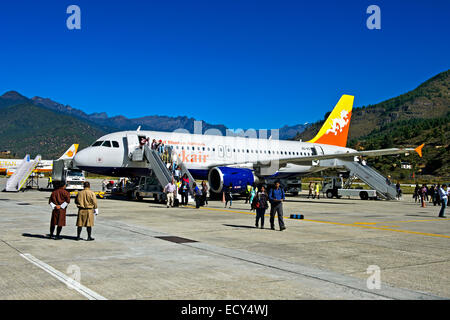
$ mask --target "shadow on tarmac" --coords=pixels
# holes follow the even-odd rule
[[[49,234],[45,235],[39,234],[35,234],[23,233],[22,236],[32,238],[44,239],[49,240]],[[60,236],[64,239],[71,240],[75,240],[78,239],[74,236],[70,236],[62,235]]]
[[[230,227],[241,228],[252,229],[256,229],[256,227],[254,226],[242,225],[238,225],[222,224],[225,226]]]

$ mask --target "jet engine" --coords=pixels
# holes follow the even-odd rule
[[[223,188],[230,185],[231,182],[233,186],[233,192],[238,193],[244,192],[246,189],[247,183],[252,184],[257,182],[258,178],[254,175],[252,170],[244,168],[220,167],[215,167],[210,170],[208,175],[208,179],[210,190],[216,193],[222,192]]]

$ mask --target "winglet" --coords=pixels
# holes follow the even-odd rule
[[[423,144],[421,145],[416,148],[415,149],[416,152],[418,153],[419,157],[422,157],[422,148],[423,148],[425,144]]]

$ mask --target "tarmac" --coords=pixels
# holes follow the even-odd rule
[[[450,295],[450,277],[446,274],[450,268],[450,219],[437,218],[439,207],[428,204],[424,209],[407,194],[402,201],[382,201],[351,199],[307,199],[305,192],[296,197],[287,197],[284,206],[286,230],[271,230],[267,214],[264,229],[255,228],[255,215],[244,200],[235,200],[231,209],[219,201],[210,201],[208,206],[196,210],[193,206],[172,208],[146,200],[142,202],[106,199],[99,199],[99,212],[93,228],[94,242],[75,241],[77,208],[72,201],[68,208],[67,225],[62,232],[64,239],[58,242],[47,238],[51,211],[48,201],[49,192],[28,191],[16,193],[0,193],[0,299],[55,299],[59,300],[112,299],[148,299],[169,300],[173,299],[280,300],[325,299],[448,299]],[[100,190],[101,180],[90,180],[94,190]],[[303,214],[305,219],[289,219],[290,214]],[[6,179],[0,179],[0,189],[4,188]],[[82,238],[87,239],[86,231],[82,230]]]

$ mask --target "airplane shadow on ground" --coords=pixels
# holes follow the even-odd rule
[[[49,240],[49,235],[35,234],[23,233],[22,236],[32,238],[44,239]],[[76,240],[76,237],[74,236],[61,235],[61,236],[63,239],[72,240]]]
[[[308,199],[302,200],[294,200],[290,199],[288,200],[283,201],[286,202],[292,202],[305,203],[309,203],[326,204],[335,204],[344,205],[348,205],[348,203],[342,202],[332,202],[328,201],[312,200],[306,200]],[[354,199],[339,199],[342,200],[356,200]]]

